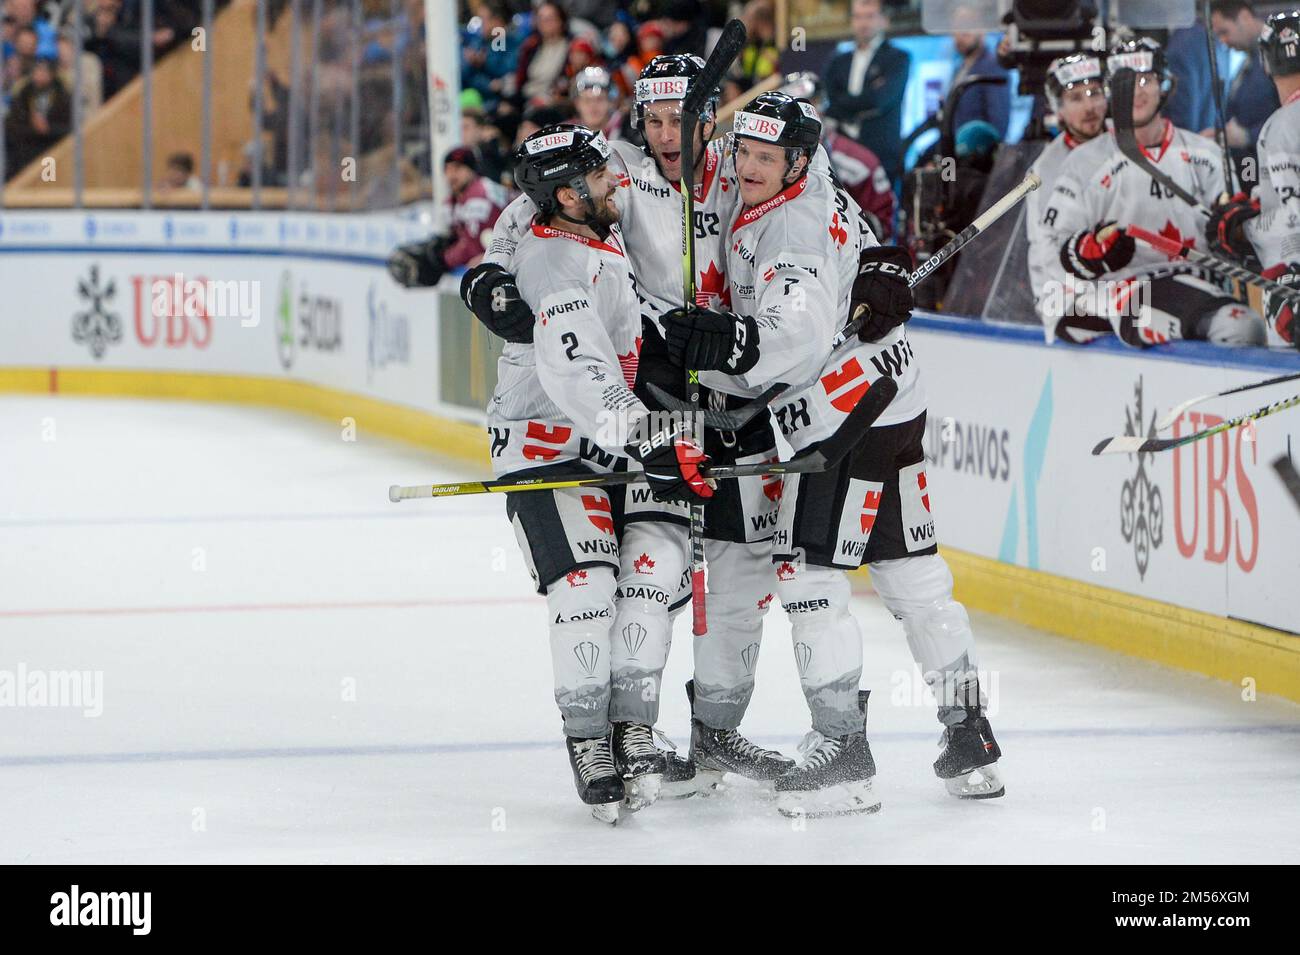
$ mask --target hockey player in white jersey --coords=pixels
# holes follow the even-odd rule
[[[680,422],[656,432],[654,418],[633,392],[642,324],[633,277],[617,227],[616,174],[609,167],[610,150],[603,137],[581,126],[551,126],[526,139],[515,153],[515,179],[537,207],[537,218],[519,241],[512,262],[523,299],[535,305],[538,315],[532,344],[508,344],[498,364],[498,382],[487,412],[494,474],[503,477],[543,476],[584,466],[596,471],[628,467],[623,454],[640,462],[656,501],[706,500],[713,492],[699,471],[708,460],[684,435]],[[619,500],[602,488],[586,487],[509,495],[506,508],[538,591],[546,596],[555,686],[575,781],[581,798],[605,821],[616,821],[620,801],[638,809],[656,799],[665,763],[652,738],[658,693],[638,675],[662,670],[668,647],[649,639],[634,619],[628,632],[611,632],[621,555],[636,554],[659,538],[654,525],[622,525]],[[669,602],[689,559],[680,539],[674,548],[657,548],[655,566],[645,566],[647,599]]]
[[[1300,290],[1300,11],[1293,11],[1270,16],[1260,37],[1260,53],[1265,66],[1278,90],[1281,107],[1264,123],[1257,141],[1259,184],[1253,196],[1239,194],[1214,208],[1205,232],[1212,250],[1262,268],[1265,277]],[[1266,294],[1263,303],[1270,344],[1300,346],[1300,330],[1297,326],[1297,310],[1279,295]]]
[[[688,687],[693,712],[690,759],[700,778],[664,788],[666,793],[685,794],[713,786],[724,771],[769,781],[793,766],[792,761],[745,738],[738,729],[752,697],[763,619],[776,588],[769,554],[781,487],[779,478],[747,478],[721,483],[705,511],[705,543],[709,574],[707,634],[694,639],[695,675]],[[688,86],[704,65],[697,56],[669,55],[652,59],[637,81],[634,121],[647,143],[643,150],[627,142],[612,143],[612,165],[620,169],[621,230],[637,276],[643,319],[637,393],[651,408],[656,406],[650,383],[678,398],[684,397],[685,368],[671,360],[663,344],[662,315],[681,304],[682,230],[680,107]],[[734,179],[726,175],[723,142],[710,142],[717,92],[708,99],[695,140],[705,144],[695,166],[694,227],[697,303],[714,305],[726,303],[724,239],[738,201]],[[531,201],[521,196],[502,214],[483,264],[467,273],[461,287],[467,305],[488,328],[510,341],[530,341],[533,321],[511,275],[515,245],[534,213]],[[624,554],[615,633],[644,628],[650,643],[667,645],[671,635],[670,611],[682,604],[645,603],[647,561],[659,567],[655,550]],[[765,413],[734,433],[706,430],[705,450],[717,463],[754,463],[776,459],[775,434]],[[686,511],[641,500],[635,490],[628,495],[624,522],[659,524],[660,547],[676,554],[688,534]],[[706,407],[727,408],[727,395],[705,392]],[[670,775],[684,776],[670,759]]]
[[[903,622],[909,645],[940,702],[945,747],[934,769],[957,796],[999,797],[1004,791],[994,765],[1000,754],[980,702],[973,639],[965,609],[951,598],[952,577],[936,548],[922,449],[926,408],[918,370],[903,324],[910,315],[909,261],[902,250],[882,248],[862,229],[852,201],[822,176],[807,174],[822,126],[812,105],[780,93],[764,93],[735,115],[735,167],[744,208],[729,228],[728,275],[733,313],[690,307],[667,316],[668,346],[680,363],[700,369],[705,385],[738,394],[757,395],[778,381],[789,387],[773,403],[781,429],[795,451],[805,450],[834,433],[874,382],[888,375],[898,383],[898,395],[856,449],[833,471],[787,477],[774,546],[778,594],[792,623],[795,655],[814,730],[801,748],[805,760],[777,780],[778,809],[787,814],[822,815],[875,811],[880,805],[870,789],[875,767],[865,735],[865,702],[859,699],[863,636],[849,609],[849,570],[868,562],[876,590],[891,612]],[[858,303],[867,322],[837,343]]]
[[[1107,105],[1103,67],[1099,57],[1089,53],[1076,53],[1053,61],[1048,67],[1045,91],[1047,99],[1057,118],[1061,131],[1043,150],[1029,169],[1041,179],[1041,186],[1026,197],[1026,221],[1030,286],[1049,342],[1058,337],[1080,343],[1111,332],[1109,320],[1086,313],[1076,314],[1074,307],[1074,276],[1061,277],[1059,267],[1059,244],[1054,239],[1053,231],[1042,224],[1043,203],[1055,188],[1056,180],[1068,156],[1080,146],[1106,131]],[[1063,281],[1064,288],[1048,284]]]
[[[1263,344],[1265,335],[1262,318],[1186,263],[1171,263],[1166,255],[1137,242],[1124,231],[1128,224],[1140,224],[1171,239],[1192,244],[1203,234],[1204,214],[1175,197],[1122,154],[1111,131],[1073,150],[1066,160],[1040,221],[1058,248],[1058,264],[1044,291],[1045,300],[1071,292],[1073,312],[1106,319],[1122,341],[1139,348],[1179,339],[1199,339],[1234,344]],[[1108,76],[1127,66],[1137,74],[1133,106],[1133,122],[1139,144],[1157,167],[1208,207],[1224,190],[1222,167],[1214,142],[1175,126],[1161,113],[1173,81],[1162,50],[1152,39],[1141,38],[1117,43],[1107,58]],[[1049,301],[1039,307],[1051,313],[1065,309]]]

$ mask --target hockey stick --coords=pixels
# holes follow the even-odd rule
[[[1136,74],[1131,68],[1125,67],[1118,70],[1111,79],[1111,108],[1114,120],[1116,140],[1122,154],[1167,190],[1208,217],[1211,213],[1195,196],[1154,165],[1137,140],[1133,122],[1133,104],[1136,81]]]
[[[897,394],[898,386],[892,378],[881,378],[874,383],[834,433],[809,450],[787,461],[743,465],[717,466],[705,470],[705,477],[718,479],[820,472],[835,466],[855,447]],[[600,474],[584,472],[531,478],[465,482],[434,485],[394,486],[389,487],[389,500],[395,503],[411,499],[461,496],[491,493],[508,493],[593,486],[613,486],[633,483],[645,477],[641,470]]]
[[[1139,226],[1133,225],[1124,228],[1128,234],[1173,258],[1182,258],[1207,270],[1282,297],[1300,308],[1300,290],[1267,279],[1255,272],[1216,254],[1186,247],[1180,242],[1152,232]]]
[[[1041,186],[1041,178],[1030,172],[1016,187],[1001,198],[913,272],[909,284],[913,288],[934,273],[936,269],[981,234],[1032,191]],[[777,383],[765,390],[761,395],[742,406],[728,411],[706,410],[702,412],[704,425],[722,430],[737,431],[767,407],[773,398],[787,387],[784,383]],[[665,409],[685,414],[691,411],[691,407],[650,382],[649,390]],[[832,343],[832,351],[858,332],[865,322],[867,317],[858,315],[838,332]]]
[[[680,125],[680,189],[683,199],[683,308],[695,305],[696,291],[694,241],[694,171],[695,159],[694,138],[700,115],[712,89],[720,85],[721,79],[742,49],[746,40],[746,28],[740,20],[733,19],[726,24],[702,70],[688,86],[682,102]],[[704,542],[704,512],[702,504],[691,504],[690,510],[691,585],[692,589],[692,628],[694,635],[701,636],[707,631]],[[692,414],[689,419],[692,436],[702,445],[703,435],[694,433],[700,402],[698,370],[687,369],[686,374],[686,390]]]
[[[1216,141],[1220,149],[1223,163],[1224,181],[1226,191],[1225,196],[1234,194],[1239,190],[1236,179],[1227,141],[1221,80],[1217,60],[1217,48],[1212,29],[1211,0],[1204,0],[1203,11],[1207,51],[1214,94]]]
[[[1224,422],[1218,425],[1177,438],[1144,438],[1139,435],[1116,436],[1104,439],[1093,448],[1092,455],[1124,453],[1147,453],[1163,451],[1191,443],[1281,411],[1300,405],[1300,394],[1279,401],[1242,416]]]
[[[1205,401],[1289,381],[1300,379],[1300,373],[1279,376],[1258,382],[1235,387],[1217,393],[1202,395],[1183,402],[1175,407],[1156,423],[1155,427],[1157,431],[1162,431],[1168,428],[1188,409]]]
[[[1030,171],[1018,185],[996,202],[914,271],[910,283],[913,288],[951,258],[973,239],[985,231],[1004,214],[1041,185],[1041,179]]]

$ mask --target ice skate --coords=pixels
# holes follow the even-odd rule
[[[946,727],[939,743],[945,748],[934,764],[935,774],[943,780],[949,793],[960,798],[973,799],[997,798],[1006,794],[996,763],[1002,753],[994,737],[989,722],[978,708],[970,709],[962,722]]]
[[[614,722],[611,745],[615,767],[622,779],[625,792],[622,806],[632,813],[653,804],[658,799],[667,767],[665,757],[655,744],[652,729],[647,725],[629,722]]]
[[[701,784],[700,789],[718,787],[723,773],[731,772],[749,779],[764,782],[773,780],[794,767],[794,762],[778,752],[754,745],[735,729],[712,729],[693,717],[690,750],[690,759],[694,763],[697,777]],[[686,683],[687,694],[694,710],[694,681]]]
[[[803,758],[799,764],[776,780],[777,810],[789,817],[819,818],[842,815],[875,813],[882,805],[872,790],[872,778],[875,774],[875,765],[865,733],[866,703],[870,691],[859,691],[859,706],[864,718],[863,731],[829,739],[816,731],[807,734],[799,748]]]
[[[598,820],[612,825],[617,823],[620,804],[625,796],[625,785],[616,770],[608,737],[589,739],[566,737],[566,744],[577,790],[581,800],[592,808],[592,815]]]

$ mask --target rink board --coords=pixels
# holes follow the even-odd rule
[[[1245,356],[1195,343],[1139,354],[1110,341],[1082,349],[1046,346],[1036,330],[918,316],[910,330],[930,398],[927,450],[931,506],[963,596],[971,604],[1048,629],[1233,681],[1251,677],[1262,690],[1300,699],[1300,621],[1300,515],[1269,465],[1300,433],[1300,413],[1289,412],[1172,453],[1092,458],[1096,441],[1136,427],[1145,433],[1164,410],[1188,397],[1300,369],[1300,360],[1287,354]],[[424,233],[428,227],[405,217],[239,213],[72,213],[0,215],[0,279],[6,291],[0,333],[0,390],[139,395],[262,403],[326,416],[347,427],[400,437],[486,467],[482,407],[496,375],[492,351],[452,293],[401,290],[387,277],[382,261],[393,244]],[[1176,425],[1182,434],[1280,398],[1272,389],[1198,406]],[[195,286],[228,288],[226,314],[186,299]],[[256,303],[255,316],[229,306],[240,297]]]

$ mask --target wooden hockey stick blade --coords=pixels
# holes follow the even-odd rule
[[[1215,393],[1202,395],[1185,401],[1176,406],[1157,422],[1155,430],[1162,431],[1168,428],[1188,409],[1204,401],[1252,390],[1263,387],[1295,380],[1300,380],[1300,373],[1293,373],[1272,378],[1262,381],[1239,386]]]
[[[783,383],[775,383],[751,401],[736,409],[698,409],[705,427],[726,431],[738,431],[762,412],[766,410],[771,400],[788,387]],[[654,397],[665,410],[685,415],[697,413],[697,409],[685,401],[672,395],[653,382],[648,382],[648,388]]]
[[[1138,143],[1133,123],[1133,102],[1136,83],[1136,74],[1131,68],[1125,67],[1117,71],[1110,80],[1111,96],[1111,109],[1114,120],[1117,145],[1124,156],[1167,190],[1208,217],[1211,213],[1196,197],[1155,166]]]

